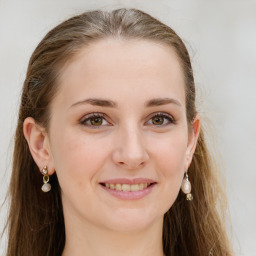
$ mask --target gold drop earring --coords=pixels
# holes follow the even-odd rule
[[[46,166],[41,170],[43,171],[41,171],[44,176],[43,177],[43,183],[44,183],[41,188],[43,192],[49,192],[51,189],[51,184],[49,182],[49,178],[47,166]]]
[[[193,200],[193,197],[191,193],[191,184],[188,178],[188,174],[186,171],[185,177],[183,179],[181,188],[182,190],[186,195],[186,200],[191,201]]]

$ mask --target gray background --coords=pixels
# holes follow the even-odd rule
[[[256,30],[256,1],[242,0],[227,1],[187,0],[172,1],[156,0],[119,1],[51,0],[0,0],[0,162],[0,199],[2,203],[6,193],[10,175],[13,138],[16,123],[19,97],[29,58],[33,50],[45,34],[53,27],[65,19],[88,9],[101,8],[135,7],[146,11],[171,26],[184,40],[188,47],[192,58],[199,95],[198,101],[201,114],[210,119],[214,128],[209,132],[222,157],[220,161],[226,178],[227,187],[233,232],[233,239],[236,255],[256,256],[256,187],[256,167],[255,163],[256,153]],[[0,229],[4,222],[6,207],[0,213]],[[7,242],[5,236],[0,243],[0,256]]]

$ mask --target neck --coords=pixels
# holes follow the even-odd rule
[[[74,222],[70,223],[65,222],[66,236],[66,241],[64,250],[62,256],[82,256],[87,255],[100,256],[104,255],[119,256],[163,256],[162,239],[162,230],[163,220],[161,219],[144,229],[126,232],[115,231],[96,226],[91,223],[80,223],[76,226]]]

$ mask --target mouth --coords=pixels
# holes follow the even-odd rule
[[[140,199],[148,195],[153,189],[157,184],[158,183],[150,179],[139,178],[131,180],[127,179],[117,179],[100,182],[99,185],[109,194],[120,199],[127,200],[133,200]]]
[[[108,189],[114,190],[118,191],[131,192],[141,191],[148,188],[148,187],[152,186],[157,183],[155,182],[151,183],[147,183],[129,184],[125,184],[117,183],[119,184],[107,183],[100,183],[100,185]]]

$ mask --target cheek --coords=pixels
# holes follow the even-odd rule
[[[159,171],[161,175],[167,178],[167,177],[175,175],[180,172],[184,173],[185,169],[185,164],[187,145],[187,137],[183,135],[187,133],[178,132],[166,138],[161,140],[158,140],[158,143],[153,143],[154,147],[152,147],[151,151],[153,156],[152,158],[158,166],[159,167]]]
[[[155,146],[152,152],[153,157],[154,161],[154,167],[157,171],[159,178],[162,197],[161,206],[165,213],[172,205],[176,199],[180,190],[182,180],[184,176],[185,168],[185,164],[187,145],[187,139],[184,135],[184,133],[179,134],[177,133],[168,140],[163,140]]]
[[[64,130],[56,135],[53,140],[52,146],[53,150],[54,163],[60,184],[64,190],[69,184],[69,188],[78,188],[84,190],[90,186],[85,186],[89,183],[93,184],[93,180],[97,178],[98,172],[103,164],[107,154],[107,148],[102,146],[103,141],[100,143],[96,142],[94,137],[87,136],[82,132],[75,132],[71,130]]]

